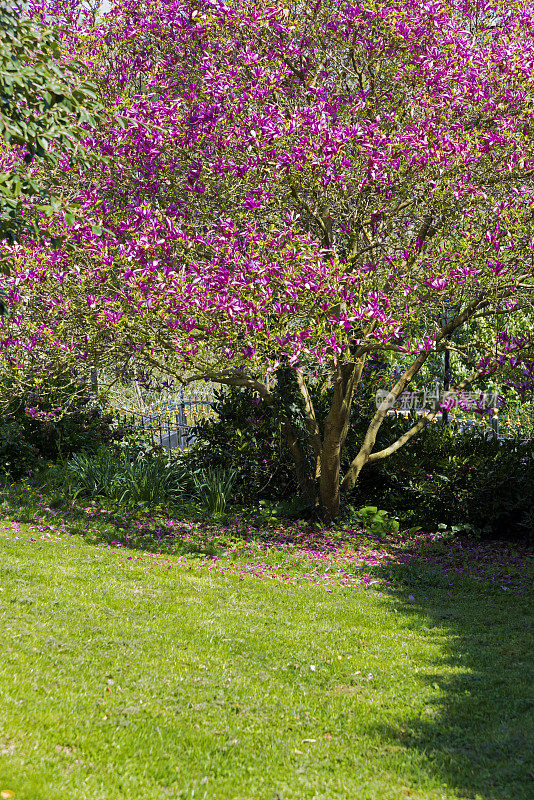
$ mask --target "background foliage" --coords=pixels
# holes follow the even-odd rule
[[[25,197],[38,197],[41,204],[40,211],[49,216],[60,208],[60,199],[52,196],[48,182],[27,166],[37,157],[55,165],[59,160],[67,169],[87,162],[88,154],[80,142],[87,136],[87,129],[95,126],[103,107],[97,99],[93,85],[83,77],[87,69],[79,58],[66,52],[56,31],[25,12],[23,4],[14,3],[12,9],[0,7],[0,136],[5,144],[0,146],[0,238],[13,240],[19,236],[24,221],[28,222],[28,209],[23,214],[23,205]],[[43,225],[43,220],[32,214],[35,230]]]
[[[13,400],[3,416],[0,426],[0,438],[1,470],[15,478],[25,475],[47,460],[62,460],[82,450],[93,454],[101,445],[114,443],[122,438],[124,432],[112,426],[112,414],[104,414],[95,402],[94,396],[86,387],[75,384],[65,377],[63,382],[48,386],[44,398],[35,391],[29,391]]]

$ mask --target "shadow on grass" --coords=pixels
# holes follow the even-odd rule
[[[442,640],[445,653],[440,663],[421,664],[419,679],[431,698],[429,705],[406,720],[401,730],[386,727],[378,730],[381,739],[394,745],[416,750],[425,757],[428,773],[444,781],[462,797],[480,800],[531,800],[534,796],[534,620],[532,594],[525,589],[504,588],[499,581],[477,583],[474,579],[440,574],[434,567],[415,562],[411,565],[390,563],[377,569],[390,581],[387,592],[407,618],[407,627]]]
[[[534,618],[531,586],[523,563],[527,550],[489,543],[465,547],[459,542],[412,545],[395,540],[384,542],[367,540],[365,547],[384,551],[371,568],[375,576],[385,581],[380,589],[394,601],[407,627],[440,642],[441,661],[418,665],[418,679],[429,702],[424,708],[416,709],[400,728],[383,726],[376,731],[384,744],[418,752],[424,757],[428,774],[452,788],[459,797],[481,800],[531,800],[534,796]],[[217,554],[216,523],[200,519],[170,520],[80,508],[45,509],[39,507],[38,516],[61,529],[99,541],[145,551],[204,556]],[[309,551],[332,553],[358,540],[353,536],[290,526],[280,529],[260,529],[236,524],[219,531],[221,541],[229,534],[266,546],[297,546]],[[12,517],[30,523],[36,509],[12,508]]]
[[[93,541],[126,546],[131,549],[166,554],[195,554],[212,556],[221,551],[230,539],[264,547],[297,548],[329,555],[355,543],[355,534],[322,529],[306,523],[300,524],[287,520],[275,528],[257,519],[251,521],[244,519],[243,513],[211,518],[192,503],[167,509],[166,513],[157,512],[152,517],[149,509],[91,507],[61,503],[52,508],[44,502],[36,503],[33,497],[22,498],[19,491],[9,502],[9,516],[20,523],[45,523],[71,533],[81,535]],[[358,530],[357,537],[362,541],[362,533]]]
[[[193,519],[174,520],[150,516],[146,509],[140,509],[138,514],[131,510],[76,506],[67,505],[63,503],[53,508],[43,503],[36,504],[32,497],[22,498],[17,494],[16,502],[10,501],[8,508],[8,514],[11,519],[22,524],[45,525],[50,528],[81,537],[90,542],[126,547],[133,550],[162,554],[214,556],[218,549],[210,539],[209,530],[203,531]]]

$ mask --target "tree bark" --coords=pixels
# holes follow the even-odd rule
[[[340,480],[341,451],[349,428],[350,414],[356,379],[360,377],[364,362],[360,364],[350,363],[338,366],[334,380],[334,398],[328,415],[325,422],[323,443],[320,455],[320,499],[323,512],[326,522],[331,522],[339,515],[340,507]]]

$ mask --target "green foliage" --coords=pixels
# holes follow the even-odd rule
[[[135,460],[128,456],[120,460],[118,469],[110,488],[110,498],[115,500],[120,504],[127,503],[132,504],[145,503],[151,506],[174,500],[183,493],[183,474],[179,464],[170,462],[163,458],[155,458]]]
[[[248,503],[263,498],[287,498],[294,494],[298,485],[293,462],[282,437],[280,420],[275,409],[259,404],[251,391],[232,388],[228,391],[216,393],[214,406],[218,417],[201,421],[195,429],[195,444],[183,459],[191,475],[198,478],[208,470],[225,470],[235,475],[233,486],[234,495],[238,501]]]
[[[306,480],[313,480],[315,465],[300,394],[292,370],[281,368],[277,374],[277,385],[271,390],[275,402],[270,407],[258,399],[252,391],[235,388],[216,393],[214,405],[218,417],[202,421],[195,429],[195,444],[184,458],[192,475],[214,467],[235,472],[234,494],[237,501],[248,504],[262,500],[289,504],[291,516],[311,514],[309,502],[303,495],[302,488]],[[356,397],[347,447],[343,455],[342,470],[349,467],[351,447],[354,448],[368,421],[367,417],[385,366],[375,358],[366,374],[366,379]],[[309,386],[321,434],[333,391],[318,381]],[[297,469],[283,435],[282,415],[290,424],[304,457],[304,465]]]
[[[527,537],[534,528],[534,446],[516,441],[499,441],[474,430],[462,432],[452,423],[448,426],[436,423],[388,459],[366,467],[362,472],[356,488],[345,500],[342,523],[357,525],[375,533],[394,533],[399,521],[404,527],[436,530],[441,523],[452,533],[468,532],[497,537]],[[194,475],[211,468],[235,472],[234,497],[245,505],[259,505],[261,518],[273,525],[282,517],[305,518],[310,516],[310,508],[299,489],[299,478],[282,435],[280,421],[274,409],[256,402],[252,392],[233,389],[218,396],[218,418],[205,421],[197,429],[197,442],[183,460]],[[381,381],[381,369],[379,365],[368,372],[356,396],[341,469],[346,470],[364,435],[375,393]],[[281,405],[305,449],[307,442],[304,418],[294,387],[286,380],[274,390],[283,395]],[[409,420],[391,416],[384,420],[374,449],[381,449],[397,439],[410,425]],[[311,384],[310,390],[321,435],[333,390],[318,384]],[[377,511],[356,511],[361,505]],[[311,468],[311,454],[306,454]]]
[[[37,450],[25,437],[24,427],[16,421],[0,420],[0,471],[16,479],[28,474],[36,466],[39,454]]]
[[[38,180],[26,169],[35,156],[53,162],[60,156],[85,157],[79,141],[87,134],[83,126],[94,126],[102,108],[95,95],[94,86],[79,78],[84,72],[83,66],[79,61],[65,59],[54,31],[36,20],[25,17],[22,5],[12,11],[0,7],[0,137],[11,147],[15,146],[27,151],[23,158],[14,152],[12,169],[0,173],[0,238],[15,238],[20,232],[22,201],[25,196],[41,195],[44,203],[40,210],[51,214],[60,204],[49,197]]]
[[[117,429],[117,433],[122,437],[113,444],[114,451],[126,454],[135,459],[149,458],[153,456],[160,456],[164,455],[165,451],[163,447],[155,443],[154,438],[151,432],[141,429],[129,430],[127,426],[120,425]]]
[[[364,531],[370,534],[380,536],[399,532],[399,521],[391,518],[386,511],[380,510],[375,506],[366,506],[354,512],[352,520],[361,526]]]
[[[74,482],[83,493],[92,497],[108,493],[112,490],[114,479],[118,471],[119,461],[110,449],[102,448],[95,453],[82,452],[74,455],[69,461],[63,473],[67,481]],[[61,468],[59,468],[59,473],[61,476]]]
[[[0,422],[0,451],[2,460],[0,470],[18,478],[37,466],[40,461],[67,458],[80,450],[95,451],[102,445],[112,443],[121,438],[122,432],[113,428],[111,415],[102,413],[94,404],[94,397],[86,387],[66,378],[55,381],[50,380],[44,399],[35,391],[28,391],[12,400]]]
[[[183,470],[179,463],[170,462],[163,457],[135,458],[126,452],[114,452],[109,448],[102,447],[95,453],[82,452],[75,455],[68,461],[66,468],[56,467],[51,477],[62,491],[67,487],[75,487],[79,494],[90,497],[102,496],[119,504],[133,504],[144,503],[152,506],[174,500],[182,494],[184,486]]]
[[[229,471],[214,468],[210,468],[199,474],[194,474],[193,479],[197,498],[205,510],[211,515],[224,515],[228,503],[232,497],[237,475],[236,471]]]
[[[477,532],[486,536],[501,537],[525,537],[532,534],[531,522],[534,512],[534,444],[512,440],[500,441],[473,431],[460,432],[452,426],[434,424],[413,442],[380,464],[371,466],[362,472],[356,495],[361,500],[372,500],[390,512],[398,515],[404,525],[417,525],[435,529],[441,524],[451,531]],[[381,434],[383,442],[392,441],[406,426],[392,421]]]

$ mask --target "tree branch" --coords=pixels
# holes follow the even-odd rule
[[[347,490],[352,488],[359,473],[365,464],[369,461],[378,431],[389,410],[389,405],[382,403],[371,420],[359,452],[352,462],[341,483],[341,490]],[[489,302],[485,299],[476,299],[470,304],[448,324],[443,326],[436,337],[436,344],[447,337],[474,315],[479,308],[484,307]],[[393,388],[391,393],[395,401],[399,397],[414,376],[420,369],[433,351],[423,351],[416,358],[412,364],[399,379]]]
[[[418,433],[426,427],[436,416],[438,412],[438,405],[436,405],[434,410],[422,416],[421,420],[389,446],[379,451],[372,453],[368,458],[367,463],[372,463],[387,457],[395,452]]]
[[[264,402],[268,405],[272,405],[274,398],[267,388],[265,384],[254,378],[241,374],[227,375],[207,372],[202,374],[190,376],[184,379],[178,377],[179,382],[185,385],[201,380],[209,380],[215,383],[232,386],[252,389],[258,392]]]
[[[303,374],[300,370],[296,371],[297,382],[304,401],[304,406],[306,417],[306,426],[308,430],[313,451],[315,456],[319,458],[321,451],[321,440],[319,428],[316,418],[314,409]]]

